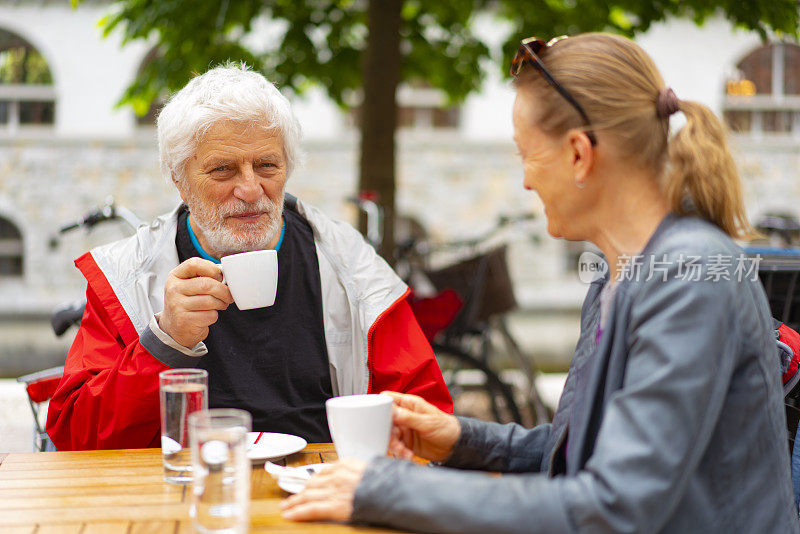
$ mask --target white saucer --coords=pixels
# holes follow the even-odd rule
[[[307,441],[301,437],[288,434],[264,432],[249,432],[247,435],[247,456],[251,461],[256,462],[279,459],[299,451],[306,447]],[[258,443],[254,443],[258,437],[261,433]]]
[[[307,480],[304,480],[292,477],[278,477],[276,480],[277,485],[282,489],[288,493],[294,494],[302,491],[305,487]],[[302,465],[301,468],[313,470],[315,474],[325,468],[330,466],[330,464],[319,463],[317,464]]]

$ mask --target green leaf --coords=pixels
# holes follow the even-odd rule
[[[609,12],[609,21],[616,27],[623,30],[630,30],[633,26],[632,22],[628,16],[622,8],[618,6],[613,6]]]
[[[123,99],[140,111],[144,99],[181,87],[194,74],[229,59],[248,62],[286,90],[301,93],[313,84],[320,85],[341,105],[345,92],[361,87],[361,60],[366,44],[365,0],[242,0],[222,2],[218,0],[119,0],[100,22],[105,35],[119,28],[124,43],[152,38],[165,57],[157,72],[148,70],[146,83],[134,81]],[[798,12],[795,0],[614,0],[406,0],[402,6],[402,80],[423,80],[444,91],[452,102],[457,102],[479,88],[484,74],[480,63],[496,54],[502,56],[504,71],[520,39],[534,34],[543,38],[586,31],[612,31],[632,36],[669,16],[687,17],[699,24],[720,10],[735,26],[751,29],[765,37],[771,30],[790,37],[798,35]],[[491,51],[473,32],[473,20],[480,13],[511,21],[513,33],[500,50]],[[283,35],[252,35],[255,20],[261,16],[287,28]],[[74,8],[82,0],[71,0]],[[240,36],[250,33],[247,41]]]

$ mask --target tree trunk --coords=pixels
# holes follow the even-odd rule
[[[363,66],[363,99],[360,116],[361,127],[360,167],[359,191],[374,191],[383,210],[383,239],[379,252],[388,262],[393,263],[395,198],[395,132],[397,124],[396,90],[400,79],[400,29],[402,0],[370,0],[368,10],[368,37]],[[363,218],[360,223],[361,231],[365,231]]]

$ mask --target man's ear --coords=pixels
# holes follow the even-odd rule
[[[186,197],[183,186],[184,182],[179,180],[174,172],[172,172],[171,177],[172,181],[178,192],[183,202],[185,203],[187,202]]]
[[[574,178],[578,187],[585,187],[587,178],[593,167],[595,158],[594,148],[589,138],[584,131],[577,129],[572,129],[567,134],[567,140],[569,155],[573,169]]]

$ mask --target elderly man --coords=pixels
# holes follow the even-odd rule
[[[68,357],[63,378],[49,408],[47,430],[57,449],[154,447],[160,444],[158,372],[175,367],[199,367],[209,371],[209,406],[246,408],[253,416],[253,430],[293,433],[312,441],[330,441],[323,404],[331,396],[392,390],[416,393],[449,412],[453,405],[431,350],[405,300],[409,289],[351,226],[330,220],[316,209],[284,194],[285,182],[300,159],[300,128],[287,100],[262,76],[243,67],[225,66],[196,77],[167,103],[157,121],[162,174],[176,185],[183,202],[176,210],[139,229],[136,236],[95,249],[75,261],[88,282],[86,312]],[[227,254],[264,249],[277,249],[279,267],[277,297],[273,307],[242,311],[236,307],[217,264]]]

